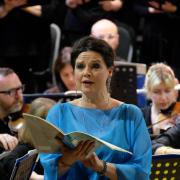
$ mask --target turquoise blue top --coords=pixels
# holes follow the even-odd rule
[[[136,106],[128,104],[123,104],[113,108],[109,110],[103,110],[87,108],[83,108],[69,103],[62,103],[54,106],[50,111],[47,116],[47,120],[52,123],[56,126],[61,128],[66,134],[73,131],[80,131],[88,133],[100,138],[115,145],[130,151],[134,154],[132,155],[126,153],[114,151],[104,146],[96,151],[96,153],[100,159],[114,164],[117,170],[118,179],[123,180],[148,180],[150,171],[151,163],[151,143],[148,131],[143,118],[141,111]],[[86,180],[84,179],[93,180],[102,179],[104,180],[109,178],[103,176],[99,176],[99,174],[90,169],[86,168],[80,161],[78,161],[72,165],[70,169],[62,176],[58,177],[58,168],[57,166],[58,160],[63,154],[41,154],[40,159],[45,171],[45,180],[57,180],[58,178],[63,180]]]

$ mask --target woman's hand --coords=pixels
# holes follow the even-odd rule
[[[159,155],[170,154],[180,154],[180,149],[176,149],[168,146],[162,146],[158,148],[157,148],[155,152],[155,155]]]
[[[158,13],[160,12],[163,13],[161,12],[166,13],[164,12],[169,13],[173,13],[177,11],[177,6],[173,4],[169,1],[165,1],[164,4],[161,5],[160,3],[154,1],[150,1],[149,4],[151,7],[151,11],[153,7],[155,9],[150,13],[155,13],[153,12]]]
[[[83,159],[82,158],[82,162],[84,165],[85,166],[88,168],[89,168],[97,172],[101,172],[103,168],[103,161],[99,159],[97,155],[95,154],[97,153],[90,153],[92,154],[88,155]]]
[[[163,11],[155,9],[156,8],[150,7],[149,6],[148,10],[150,14],[158,14],[163,12]]]
[[[86,140],[88,141],[83,141],[79,142],[78,146],[72,149],[68,147],[61,141],[59,141],[60,145],[60,152],[62,153],[62,157],[60,159],[60,163],[61,163],[67,166],[70,166],[78,160],[83,160],[94,147],[94,142],[92,141]]]
[[[11,11],[13,9],[26,4],[27,2],[27,0],[5,0],[4,3],[5,1],[5,5],[4,5],[6,10],[9,11]]]
[[[9,14],[9,12],[10,12],[14,9],[21,6],[26,4],[27,2],[27,0],[4,0],[4,5],[1,5],[0,8],[0,18],[4,18],[5,16]]]
[[[118,178],[115,166],[111,163],[109,163],[105,162],[105,163],[101,160],[100,160],[96,154],[97,153],[91,153],[82,160],[81,161],[84,165],[84,166],[93,170],[96,172],[100,173],[100,172],[102,173],[103,171],[103,175],[104,175],[110,179],[111,180],[117,180]]]
[[[101,0],[103,1],[99,1],[99,5],[101,5],[102,9],[106,11],[117,11],[122,7],[123,3],[121,0],[112,0],[114,1],[108,0]]]
[[[90,1],[91,0],[66,0],[66,4],[68,7],[73,9],[74,8],[79,7],[77,6],[84,4],[82,3],[86,3]]]
[[[161,9],[165,12],[169,13],[173,13],[177,11],[177,6],[173,4],[169,1],[165,1],[164,5],[163,3]]]

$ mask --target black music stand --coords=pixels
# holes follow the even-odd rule
[[[29,179],[34,168],[37,162],[38,156],[38,151],[35,149],[33,150],[28,151],[28,153],[21,157],[17,159],[16,160],[13,170],[11,175],[10,180],[29,180]]]
[[[24,102],[24,103],[29,104],[27,103],[31,103],[31,101],[37,98],[41,97],[53,99],[53,100],[61,102],[65,102],[81,97],[81,94],[79,93],[73,93],[69,94],[65,93],[58,93],[46,94],[40,93],[36,93],[34,94],[23,94]]]
[[[180,180],[180,155],[174,155],[168,154],[170,155],[156,155],[152,156],[152,164],[151,171],[150,180],[165,180],[163,179],[170,180]]]
[[[137,96],[136,89],[137,85],[136,72],[136,66],[129,65],[123,64],[122,64],[115,65],[115,66],[113,74],[111,81],[111,96],[114,98],[124,102],[127,103],[137,104]]]

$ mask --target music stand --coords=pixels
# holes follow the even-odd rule
[[[25,103],[31,103],[31,101],[35,99],[40,97],[53,99],[53,100],[62,102],[66,102],[77,98],[81,97],[81,94],[79,93],[74,93],[70,94],[64,93],[58,93],[46,94],[40,93],[37,93],[33,94],[23,94],[24,102]]]
[[[127,103],[137,104],[136,83],[137,85],[136,74],[136,67],[131,65],[121,64],[117,64],[119,65],[115,65],[113,75],[111,81],[111,96],[114,98]]]
[[[146,106],[147,102],[146,96],[143,94],[136,94],[137,90],[138,89],[142,89],[144,86],[145,77],[146,73],[146,68],[147,70],[146,64],[141,63],[129,62],[119,61],[115,61],[114,64],[115,68],[118,67],[124,67],[122,66],[129,68],[127,67],[132,67],[136,69],[136,74],[135,72],[131,73],[131,75],[136,76],[132,79],[132,85],[129,85],[131,82],[127,82],[131,79],[128,78],[131,78],[130,74],[128,76],[128,73],[124,74],[126,73],[121,74],[125,76],[123,79],[121,78],[120,77],[119,86],[125,86],[124,88],[130,92],[126,92],[126,94],[122,93],[122,90],[120,91],[121,95],[119,98],[119,100],[124,100],[125,102],[129,102],[135,104],[136,104],[140,107],[142,107]],[[133,94],[131,95],[127,93],[132,93],[133,90]],[[128,88],[132,88],[131,90]],[[119,93],[118,91],[117,89],[117,93]],[[126,96],[127,94],[127,97],[123,97]],[[123,82],[120,81],[124,80],[123,81]],[[130,99],[133,98],[133,100]],[[136,89],[136,93],[135,91]],[[136,97],[136,101],[135,99]]]
[[[11,175],[10,180],[29,180],[29,176],[30,177],[33,170],[37,162],[38,158],[38,151],[36,149],[28,151],[28,153],[21,157],[17,159],[16,160],[13,170]]]
[[[152,165],[151,169],[150,180],[180,180],[180,155],[168,154],[170,155],[153,155],[152,158]]]

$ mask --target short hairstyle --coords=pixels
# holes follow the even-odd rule
[[[157,63],[150,66],[150,67],[147,72],[145,80],[145,88],[147,93],[152,91],[156,86],[162,83],[166,86],[170,88],[175,88],[173,87],[177,84],[177,80],[173,71],[170,66],[167,65],[163,63]]]
[[[73,48],[71,56],[71,63],[74,69],[76,60],[80,53],[90,51],[94,51],[100,54],[102,57],[107,67],[108,68],[113,66],[114,61],[115,57],[115,53],[113,49],[110,47],[108,43],[107,43],[103,40],[95,38],[90,36],[86,36],[75,42]]]
[[[10,75],[9,74],[15,73],[13,69],[7,67],[4,67],[0,68],[0,76],[4,76],[3,77]]]

